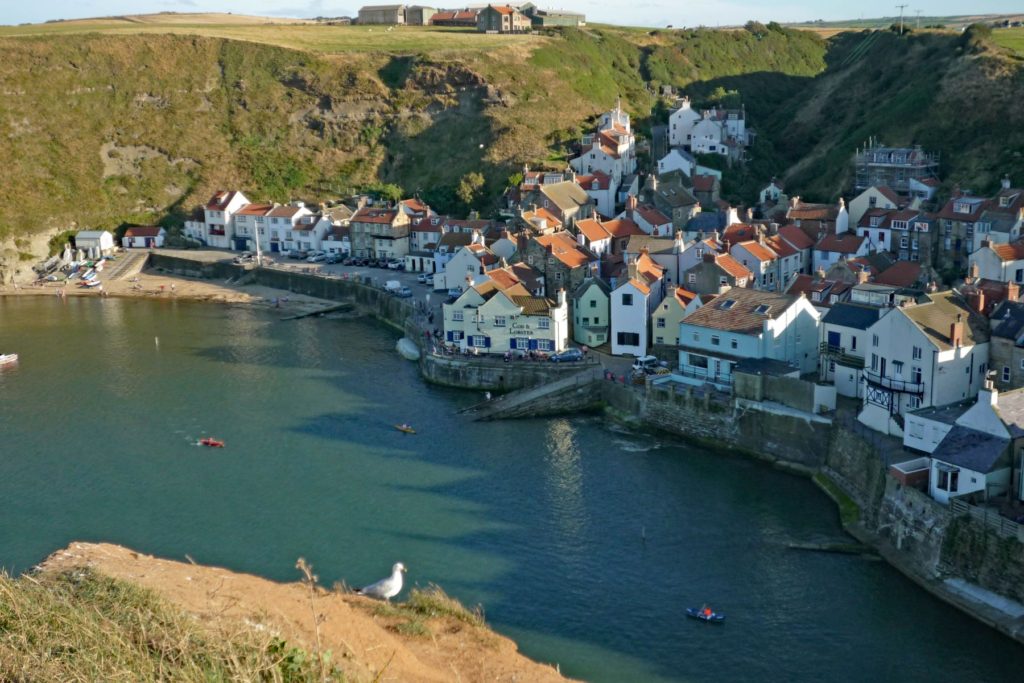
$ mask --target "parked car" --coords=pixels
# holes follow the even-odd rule
[[[447,293],[450,298],[456,299],[462,295],[462,290],[458,288],[450,288]]]
[[[395,296],[402,298],[408,298],[413,296],[412,290],[407,286],[402,286],[398,291],[394,292]]]
[[[653,374],[659,366],[658,358],[652,355],[647,355],[636,358],[632,366],[632,370],[638,373]]]
[[[314,254],[316,255],[310,256],[305,260],[310,263],[321,263],[327,261],[327,256],[324,254]]]
[[[304,259],[308,257],[307,252],[300,250],[290,250],[287,254],[288,258],[295,259]]]
[[[340,263],[344,260],[342,254],[335,254],[327,254],[325,262],[329,264],[336,264]]]
[[[425,284],[427,285],[432,284],[433,280],[432,275],[425,273],[421,273],[417,278],[417,282],[421,284]]]
[[[399,270],[400,268],[404,268],[404,262],[397,260],[392,260],[387,262],[387,267],[392,270]]]
[[[572,362],[581,361],[583,358],[583,352],[576,348],[569,348],[558,353],[551,355],[549,359],[552,362]]]

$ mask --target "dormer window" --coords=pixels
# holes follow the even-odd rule
[[[969,214],[971,213],[971,203],[958,201],[954,203],[954,213]]]
[[[730,310],[736,304],[736,300],[726,299],[718,306],[722,310]]]
[[[759,315],[767,315],[768,311],[770,310],[771,306],[766,304],[762,304],[755,308],[755,313]]]
[[[1001,196],[999,199],[999,205],[1001,208],[1005,208],[1009,206],[1010,200],[1010,196]]]
[[[882,221],[883,216],[872,216],[870,219],[870,223],[871,227],[877,227]]]

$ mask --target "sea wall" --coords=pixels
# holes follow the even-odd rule
[[[395,297],[383,290],[355,279],[344,279],[270,268],[248,268],[225,261],[201,261],[165,254],[155,251],[150,254],[148,266],[179,276],[227,281],[242,284],[256,284],[329,300],[353,302],[362,313],[373,316],[402,330],[406,320],[412,316],[413,309],[408,300]]]
[[[652,386],[646,387],[633,387],[603,380],[599,384],[603,402],[616,414],[626,416],[641,425],[670,433],[714,447],[738,449],[761,458],[807,470],[816,469],[824,463],[829,443],[831,424],[829,420],[808,414],[802,414],[771,404],[735,399],[713,392],[700,392],[691,388],[685,389]]]
[[[949,519],[941,540],[941,567],[944,572],[960,577],[972,583],[1024,604],[1024,543],[1013,537],[1002,537],[978,521],[966,516],[959,516]]]
[[[423,377],[431,383],[453,387],[504,392],[533,387],[576,373],[585,367],[582,363],[554,363],[546,361],[533,361],[517,360],[506,363],[499,358],[479,358],[463,356],[437,356],[426,352],[422,357],[420,365]]]

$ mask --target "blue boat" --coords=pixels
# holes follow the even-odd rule
[[[703,609],[695,608],[687,608],[686,611],[688,617],[709,623],[724,623],[725,615],[713,611],[707,612]]]

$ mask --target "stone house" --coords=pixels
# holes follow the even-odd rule
[[[1024,387],[1024,303],[1018,300],[1018,287],[1014,282],[1007,285],[1012,289],[1005,300],[996,307],[990,318],[991,331],[989,364],[994,373],[995,386],[1002,391]]]
[[[681,284],[690,291],[699,294],[721,294],[733,288],[741,288],[748,287],[753,279],[753,274],[730,254],[707,250],[702,254],[700,262],[686,270],[682,275]]]
[[[365,258],[403,258],[409,251],[409,241],[410,217],[403,211],[396,208],[365,206],[353,215],[350,225],[352,246],[355,256]]]
[[[581,246],[576,241],[569,233],[564,231],[552,234],[530,237],[526,245],[524,260],[527,264],[543,273],[546,291],[549,295],[560,289],[575,291],[587,277],[595,277],[598,263],[597,257]]]

